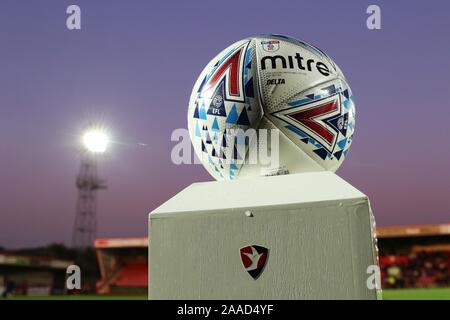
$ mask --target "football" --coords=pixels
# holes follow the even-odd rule
[[[319,49],[305,42],[279,35],[253,36],[237,42],[221,52],[206,65],[195,84],[189,101],[188,118],[188,126],[191,140],[196,154],[210,174],[218,180],[231,180],[242,177],[261,176],[330,170],[335,172],[345,159],[352,142],[355,125],[355,107],[352,92],[341,70],[328,55]]]

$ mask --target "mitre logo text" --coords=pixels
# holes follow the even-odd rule
[[[325,76],[330,76],[330,71],[326,64],[321,62],[317,62],[313,59],[304,59],[300,53],[296,53],[295,56],[288,55],[287,57],[280,55],[266,56],[261,59],[261,66],[262,70],[266,70],[266,68],[276,69],[280,68],[285,69],[294,69],[305,70],[310,72],[315,69],[320,73]]]

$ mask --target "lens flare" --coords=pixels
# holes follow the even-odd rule
[[[89,151],[93,153],[103,153],[106,151],[110,141],[108,136],[103,130],[99,129],[90,129],[83,134],[82,139],[83,144],[85,148]]]

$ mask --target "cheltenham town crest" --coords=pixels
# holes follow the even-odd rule
[[[241,260],[244,268],[252,278],[256,280],[261,274],[266,264],[268,257],[268,249],[264,247],[256,245],[251,245],[240,248],[240,252]]]

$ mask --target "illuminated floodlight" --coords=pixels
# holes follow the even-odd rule
[[[83,134],[82,138],[82,142],[85,148],[89,151],[93,153],[103,153],[106,151],[109,144],[109,138],[105,131],[101,129],[89,129]]]

